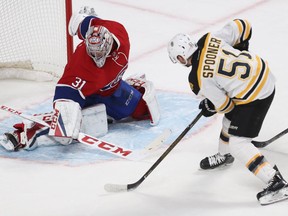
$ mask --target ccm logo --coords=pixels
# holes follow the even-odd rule
[[[107,151],[112,152],[116,154],[119,154],[125,157],[129,155],[129,154],[133,152],[130,150],[124,150],[124,149],[109,143],[104,142],[94,138],[90,137],[86,135],[82,138],[81,137],[81,141],[87,144],[93,145],[97,145],[100,148]]]
[[[17,115],[21,115],[23,113],[18,111],[3,105],[2,104],[1,109],[12,113]]]
[[[55,130],[56,129],[59,116],[60,112],[59,114],[59,110],[55,109],[55,112],[53,116],[52,117],[52,121],[50,127],[51,129]]]

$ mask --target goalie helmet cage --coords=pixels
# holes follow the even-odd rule
[[[54,80],[58,78],[62,75],[65,66],[73,52],[73,40],[68,31],[68,25],[72,12],[72,0],[0,0],[0,7],[0,79],[24,79],[40,81]]]

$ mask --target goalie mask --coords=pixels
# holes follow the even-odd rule
[[[172,38],[172,39],[168,44],[168,53],[170,58],[173,63],[178,63],[186,65],[187,63],[187,59],[192,56],[193,53],[198,49],[198,45],[197,44],[189,35],[185,34],[177,34],[177,35]],[[185,61],[185,63],[180,62],[178,58],[176,57],[181,56]]]
[[[99,68],[103,67],[105,63],[106,59],[110,52],[112,48],[113,43],[113,39],[112,35],[108,30],[108,29],[103,26],[91,26],[88,30],[86,34],[85,45],[86,43],[86,49],[88,54],[94,61]]]

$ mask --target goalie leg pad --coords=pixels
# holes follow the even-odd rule
[[[133,113],[132,112],[132,116],[134,119],[141,120],[151,119],[150,116],[150,114],[146,103],[143,99],[142,97],[138,104]]]
[[[82,122],[80,130],[80,132],[82,132],[96,137],[103,136],[108,133],[108,124],[107,119],[106,108],[104,104],[98,104],[87,108],[82,109]]]
[[[160,120],[160,110],[156,95],[156,92],[153,83],[150,81],[146,80],[145,74],[141,74],[143,75],[133,75],[125,80],[127,83],[135,88],[143,94],[142,98],[146,103],[150,116],[150,120],[151,120],[150,124],[153,126],[158,124]],[[140,102],[139,105],[141,106]]]
[[[74,139],[77,139],[79,134],[82,117],[80,105],[77,103],[73,101],[69,100],[61,100],[59,101],[55,101],[54,104],[54,113],[50,127],[49,135],[51,136],[64,137],[70,137]]]
[[[143,100],[145,101],[147,105],[151,116],[151,120],[150,124],[153,125],[153,126],[158,124],[160,120],[160,111],[158,101],[157,101],[155,89],[153,83],[150,81],[146,81],[145,85],[142,86],[145,88],[145,92],[143,96]]]

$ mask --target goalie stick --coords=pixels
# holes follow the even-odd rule
[[[196,123],[201,117],[202,115],[202,110],[195,118],[185,129],[175,140],[167,149],[158,159],[148,170],[139,180],[133,183],[124,185],[116,184],[106,184],[104,185],[104,189],[109,192],[117,192],[128,191],[136,189],[151,173],[172,150],[182,139]]]
[[[284,130],[278,134],[268,140],[264,141],[254,141],[253,139],[252,143],[255,147],[259,148],[263,148],[267,146],[268,145],[281,137],[287,133],[288,133],[288,128]]]
[[[81,143],[90,146],[94,146],[98,149],[105,152],[112,154],[119,157],[131,160],[138,160],[148,155],[146,154],[156,149],[169,137],[171,133],[171,129],[165,129],[162,133],[149,143],[147,147],[144,149],[137,152],[130,149],[119,146],[105,141],[100,139],[81,132],[80,132],[77,140]],[[13,114],[23,118],[37,123],[47,127],[51,126],[46,122],[43,120],[48,117],[44,115],[41,117],[41,115],[28,115],[16,110],[6,106],[2,105],[0,107],[1,110],[6,111]],[[37,117],[39,117],[43,118],[41,119]]]

